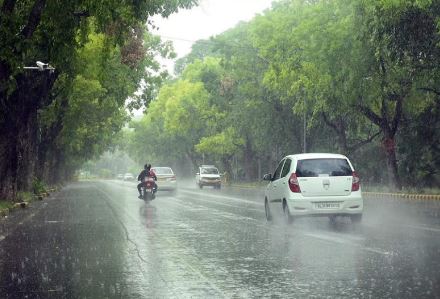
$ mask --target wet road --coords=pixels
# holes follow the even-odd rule
[[[363,223],[354,227],[348,219],[339,219],[333,224],[325,218],[299,219],[289,226],[280,221],[267,223],[264,216],[263,200],[258,191],[233,189],[224,190],[181,188],[177,194],[162,193],[149,205],[136,198],[135,184],[115,181],[73,183],[46,201],[35,203],[28,209],[11,214],[7,219],[0,220],[0,298],[259,298],[440,298],[440,206],[438,202],[420,202],[404,203],[396,201],[366,200]]]

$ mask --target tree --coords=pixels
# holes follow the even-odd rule
[[[0,198],[13,198],[17,190],[29,190],[37,155],[38,134],[37,111],[49,106],[55,97],[51,96],[51,92],[57,80],[73,80],[75,72],[77,50],[85,44],[90,32],[106,34],[108,43],[128,48],[126,53],[135,53],[131,50],[140,44],[133,39],[149,16],[157,13],[167,16],[181,7],[189,7],[196,2],[192,0],[176,1],[159,1],[109,2],[104,4],[96,1],[53,1],[37,0],[20,3],[14,0],[2,0],[0,4],[0,34],[1,38],[0,51],[0,125]],[[23,70],[23,66],[34,64],[36,60],[50,62],[57,70],[53,73],[30,72]],[[139,57],[135,55],[123,62],[128,65]]]

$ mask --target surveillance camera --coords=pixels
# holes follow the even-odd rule
[[[46,69],[47,69],[48,65],[49,64],[46,64],[40,61],[37,61],[36,63],[40,71],[42,71]]]

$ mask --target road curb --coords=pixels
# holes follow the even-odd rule
[[[396,193],[374,192],[362,192],[362,195],[367,198],[376,199],[390,199],[409,200],[422,201],[429,200],[440,201],[440,194],[418,194],[400,193]],[[243,185],[245,186],[237,185],[229,185],[228,187],[240,189],[252,189],[261,187],[263,186],[249,186]]]
[[[374,199],[384,199],[415,200],[420,201],[429,200],[440,201],[440,195],[428,194],[419,194],[397,193],[393,193],[371,192],[362,192],[363,196]]]
[[[261,188],[265,186],[248,186],[232,185],[224,185],[227,187],[242,189],[248,189]]]

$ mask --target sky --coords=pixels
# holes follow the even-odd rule
[[[261,13],[266,9],[271,7],[272,0],[200,0],[200,5],[189,10],[181,10],[177,13],[172,15],[168,18],[163,18],[156,15],[153,19],[154,23],[159,29],[152,32],[162,37],[163,40],[170,40],[173,42],[177,58],[181,58],[190,52],[192,43],[200,39],[206,39],[211,36],[219,34],[233,27],[241,21],[250,21],[256,14]],[[169,71],[172,71],[174,65],[173,61],[161,61]]]

